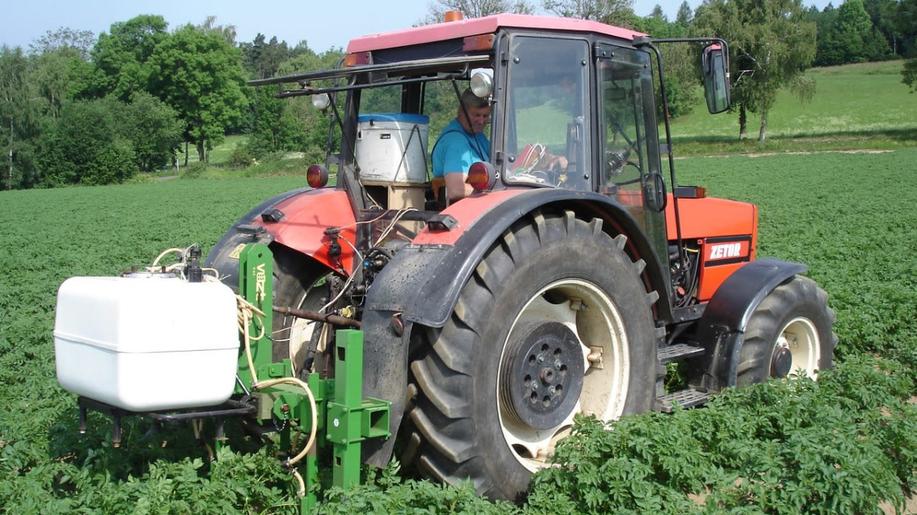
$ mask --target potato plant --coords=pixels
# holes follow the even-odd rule
[[[917,335],[912,328],[917,306],[916,188],[911,173],[917,150],[907,149],[883,154],[823,154],[764,157],[696,158],[678,161],[682,183],[705,184],[712,195],[756,202],[760,208],[760,254],[809,264],[809,274],[825,288],[838,315],[839,365],[818,381],[772,382],[724,393],[704,409],[629,417],[607,427],[587,418],[578,421],[574,437],[563,442],[555,457],[557,465],[538,474],[523,505],[495,503],[476,497],[470,485],[453,489],[413,478],[393,464],[383,472],[368,472],[368,483],[351,492],[328,490],[321,511],[331,513],[376,512],[694,512],[859,513],[876,511],[883,501],[902,510],[906,493],[917,488]],[[269,195],[303,185],[301,177],[263,177],[214,180],[182,180],[116,186],[0,192],[0,404],[0,505],[12,512],[292,512],[299,506],[292,485],[270,447],[258,448],[239,436],[232,451],[222,451],[214,462],[186,425],[170,428],[155,436],[146,435],[146,424],[128,423],[123,448],[111,448],[108,420],[92,415],[88,435],[78,435],[75,398],[56,384],[52,334],[56,289],[65,278],[76,275],[114,275],[132,265],[147,264],[161,249],[198,242],[207,250],[236,218]]]

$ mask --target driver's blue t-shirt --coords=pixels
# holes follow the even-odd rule
[[[433,177],[443,177],[444,173],[462,171],[465,175],[473,163],[480,161],[488,161],[490,153],[490,142],[483,133],[472,135],[465,131],[457,119],[453,119],[442,131],[432,153]]]

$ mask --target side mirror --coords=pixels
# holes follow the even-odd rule
[[[708,111],[712,114],[720,113],[727,110],[730,105],[730,89],[728,65],[728,58],[722,46],[718,44],[712,44],[704,48],[702,55],[702,67],[706,100]]]

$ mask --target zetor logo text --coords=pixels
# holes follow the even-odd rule
[[[710,249],[708,259],[714,260],[738,257],[743,255],[741,242],[732,243],[714,244],[710,246]]]

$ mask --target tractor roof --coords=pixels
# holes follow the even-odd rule
[[[628,29],[608,25],[593,21],[569,18],[512,14],[499,14],[490,16],[435,24],[391,32],[366,35],[350,40],[347,49],[348,53],[362,52],[431,43],[470,36],[495,33],[498,29],[506,27],[543,30],[596,33],[631,40],[645,34]]]

